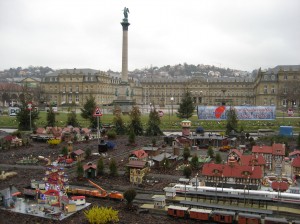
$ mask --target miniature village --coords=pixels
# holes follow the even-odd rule
[[[159,144],[154,144],[152,139],[144,140],[136,146],[116,143],[104,137],[100,142],[87,131],[75,131],[71,128],[59,132],[56,127],[53,133],[44,129],[38,129],[29,141],[41,148],[24,156],[18,149],[26,146],[14,146],[13,150],[14,154],[4,152],[1,164],[44,167],[39,173],[38,177],[32,175],[27,185],[18,190],[14,183],[14,179],[18,174],[18,169],[2,171],[0,182],[8,184],[6,188],[0,189],[2,210],[52,220],[71,220],[73,215],[77,218],[76,214],[87,209],[95,202],[94,198],[107,199],[114,199],[114,203],[119,204],[123,203],[124,197],[122,193],[129,186],[136,189],[153,189],[150,199],[138,205],[140,211],[147,211],[148,214],[139,214],[139,216],[168,215],[168,224],[174,221],[169,217],[189,218],[192,223],[196,220],[231,223],[235,220],[245,220],[237,223],[247,223],[247,220],[265,220],[265,224],[268,219],[281,223],[299,223],[279,216],[275,218],[272,210],[273,202],[279,200],[282,205],[289,208],[289,212],[298,215],[297,208],[300,197],[297,179],[300,172],[300,150],[294,150],[286,156],[286,145],[281,143],[274,143],[270,145],[253,145],[250,151],[247,145],[242,145],[236,136],[225,136],[218,133],[206,132],[197,133],[190,130],[191,124],[189,120],[181,121],[182,132],[178,134],[171,133],[159,139]],[[109,162],[114,153],[119,152],[125,148],[128,149],[127,153],[117,159],[120,170],[128,169],[128,174],[118,175],[123,180],[118,183],[117,178],[99,179],[97,165],[97,161],[100,157]],[[68,152],[63,155],[58,148],[47,146],[49,139],[59,139]],[[83,163],[83,180],[79,187],[80,181],[70,182],[76,175],[74,171],[78,163]],[[191,161],[194,156],[198,158],[197,169],[194,169],[188,178],[183,175],[184,167],[191,167]],[[222,161],[218,163],[212,158],[208,156],[208,150],[206,146],[213,148],[215,152],[221,154]],[[92,156],[86,160],[87,141],[92,149]],[[191,153],[187,161],[183,155],[183,150],[188,147]],[[77,137],[81,142],[74,142],[74,132]],[[96,204],[109,204],[105,199],[105,203],[97,201]],[[260,202],[264,207],[252,205]],[[226,212],[225,206],[232,210]],[[49,152],[43,154],[43,148]],[[268,199],[258,199],[259,193],[262,198]],[[280,206],[275,206],[279,212]],[[240,209],[244,206],[246,210]],[[59,138],[59,134],[64,137]]]

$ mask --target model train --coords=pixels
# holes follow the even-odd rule
[[[243,189],[223,188],[217,187],[197,186],[180,184],[176,184],[171,188],[174,189],[176,193],[185,193],[198,191],[201,192],[221,193],[230,195],[246,195],[269,198],[273,201],[278,201],[288,203],[299,204],[300,202],[300,194],[289,193],[283,192],[265,191],[261,190],[251,190]]]
[[[268,217],[262,218],[261,215],[256,214],[244,213],[239,213],[231,211],[216,210],[204,209],[191,208],[179,206],[171,205],[168,207],[167,214],[172,217],[188,219],[196,220],[202,222],[226,223],[248,224],[248,223],[255,224],[262,224],[260,223],[269,224],[295,224],[300,222],[295,221],[289,222],[286,218],[282,218]]]

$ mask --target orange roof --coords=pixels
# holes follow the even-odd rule
[[[291,165],[294,167],[300,168],[300,157],[295,157],[297,158],[294,158]]]
[[[252,166],[252,165],[257,166],[265,165],[266,163],[265,159],[264,158],[261,154],[256,155],[252,154],[253,155],[242,155],[240,158],[241,165],[245,165]]]
[[[260,146],[256,146],[256,145],[252,147],[252,153],[259,153],[268,154],[272,154],[273,150],[272,146],[264,146],[266,145]]]
[[[251,179],[261,179],[263,175],[262,170],[259,166],[237,165],[239,164],[232,165],[226,164],[222,164],[206,163],[205,165],[204,163],[202,170],[202,174],[206,176],[217,176],[221,177],[223,174],[223,177],[245,178],[249,177]],[[250,174],[247,176],[246,172]]]
[[[97,167],[95,164],[87,163],[89,164],[85,164],[83,167],[84,170],[88,170],[90,168],[95,169],[96,171]]]
[[[143,150],[135,150],[137,151],[133,151],[131,155],[132,158],[133,155],[139,159],[142,159],[148,157],[148,154]]]

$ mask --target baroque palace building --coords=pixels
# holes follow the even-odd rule
[[[289,106],[295,107],[299,105],[299,99],[300,93],[298,92],[291,96],[289,90],[300,84],[300,65],[287,65],[285,66],[276,66],[275,68],[264,70],[259,69],[253,77],[216,77],[218,78],[208,77],[172,78],[168,77],[161,78],[152,76],[139,79],[129,78],[128,82],[131,90],[128,94],[130,94],[135,104],[143,108],[153,105],[158,108],[176,108],[180,103],[185,91],[190,91],[194,101],[195,105],[220,105],[224,102],[228,105],[236,106],[241,105],[268,106],[275,106],[279,109]],[[111,105],[117,98],[119,89],[122,84],[121,76],[91,69],[63,69],[46,75],[40,83],[44,96],[45,102],[55,102],[58,106],[63,105],[75,104],[82,107],[89,95],[94,96],[98,105]]]

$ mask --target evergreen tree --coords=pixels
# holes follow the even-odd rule
[[[130,130],[129,134],[128,139],[129,144],[134,144],[135,142],[136,135],[135,134],[133,130]]]
[[[109,164],[110,175],[113,176],[117,176],[118,174],[117,165],[115,160],[113,159],[112,159]]]
[[[198,169],[199,167],[199,159],[196,153],[192,158],[191,163],[190,163],[193,169]]]
[[[150,136],[155,136],[162,135],[163,133],[160,128],[159,126],[161,122],[158,112],[157,113],[156,109],[155,109],[150,111],[149,117],[147,125],[147,127],[145,135]]]
[[[208,155],[211,159],[212,158],[214,157],[214,152],[212,146],[209,146],[207,152],[207,157]]]
[[[216,164],[220,164],[222,161],[222,160],[221,156],[219,152],[217,152],[215,158],[215,162]]]
[[[97,174],[99,175],[103,175],[104,173],[104,165],[103,158],[99,158],[97,165]]]
[[[97,105],[96,106],[95,96],[94,98],[91,94],[87,99],[85,103],[81,109],[81,114],[82,118],[86,119],[90,121],[90,127],[93,128],[97,128],[98,126],[97,122],[97,118],[93,116],[95,109]],[[100,122],[100,119],[99,120]]]
[[[21,99],[20,111],[17,113],[16,118],[16,119],[18,123],[18,130],[22,131],[29,130],[30,130],[30,116],[31,118],[31,125],[32,129],[35,129],[35,121],[39,119],[39,112],[34,110],[31,110],[31,117],[30,114],[30,110],[28,110],[28,102],[31,102],[29,101],[25,101],[25,97]]]
[[[131,111],[129,115],[130,115],[130,120],[129,129],[133,131],[136,136],[142,136],[143,134],[143,127],[141,121],[141,113],[138,107],[134,106]]]
[[[179,106],[178,112],[178,116],[179,118],[183,118],[187,119],[191,117],[193,114],[194,110],[194,106],[192,97],[190,92],[188,91],[186,91],[183,97]]]
[[[79,127],[79,122],[78,122],[76,113],[74,111],[70,111],[72,112],[68,113],[67,118],[67,125],[70,125],[74,127]]]
[[[137,193],[136,193],[135,189],[132,188],[127,190],[123,193],[125,194],[123,194],[128,206],[131,206],[133,201],[135,198]]]
[[[170,167],[170,161],[166,158],[165,157],[162,161],[163,168],[166,170],[167,169]]]
[[[61,154],[65,156],[69,155],[68,154],[68,150],[67,147],[63,147],[61,151]]]
[[[121,115],[121,110],[119,109],[115,109],[114,114],[115,115],[113,119],[113,121],[115,128],[114,128],[118,136],[119,135],[124,135],[126,132],[126,125],[125,127],[124,122]]]
[[[226,113],[227,113],[227,119],[226,130],[226,134],[228,135],[233,131],[237,132],[238,124],[237,114],[234,108],[230,108]]]
[[[190,156],[190,149],[187,147],[185,147],[183,152],[183,156],[184,160],[188,160],[188,159]]]
[[[297,146],[300,147],[300,134],[299,132],[297,139]]]
[[[84,171],[83,166],[81,162],[78,162],[77,165],[77,176],[78,178],[82,178],[84,174]]]
[[[192,171],[191,167],[187,166],[185,166],[183,170],[183,175],[187,178],[189,178],[191,176],[192,172]]]
[[[56,115],[52,107],[50,105],[49,111],[47,113],[47,126],[50,127],[55,127],[56,125],[56,118],[55,120]]]

